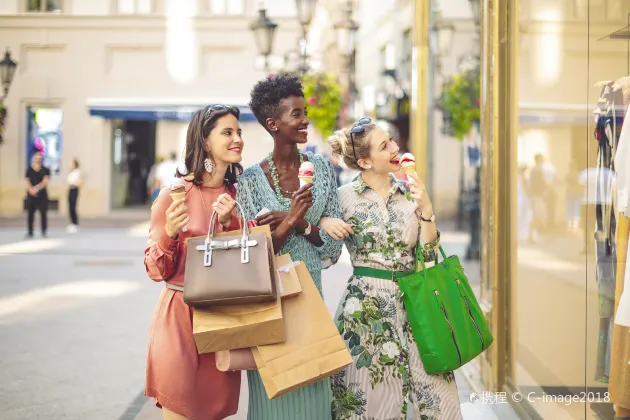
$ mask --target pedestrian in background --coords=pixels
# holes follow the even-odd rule
[[[151,198],[152,204],[157,199],[160,190],[162,186],[160,181],[157,177],[157,169],[161,163],[165,161],[164,157],[158,156],[154,164],[152,165],[147,178],[148,193]]]
[[[79,168],[79,162],[77,158],[74,158],[71,165],[67,179],[68,187],[68,204],[70,220],[70,225],[68,225],[66,229],[68,233],[77,233],[78,231],[79,222],[77,210],[79,191],[83,183],[83,179],[82,174]]]
[[[214,209],[218,214],[217,230],[239,230],[239,221],[235,214],[235,185],[242,168],[239,163],[242,158],[243,143],[239,121],[240,112],[237,108],[214,104],[197,112],[188,126],[185,162],[186,174],[177,172],[177,176],[184,179],[187,194],[183,200],[172,201],[169,188],[162,188],[151,212],[150,237],[144,260],[147,273],[152,280],[166,282],[154,312],[150,334],[145,394],[155,399],[165,420],[220,420],[237,413],[241,376],[241,372],[222,372],[217,369],[214,353],[198,354],[192,332],[193,310],[183,300],[187,246],[186,239],[196,236],[205,236],[208,232],[208,222]]]
[[[26,204],[28,214],[27,219],[27,238],[32,238],[35,212],[40,211],[42,237],[47,237],[47,222],[48,200],[47,186],[49,181],[50,171],[47,167],[43,166],[43,154],[42,149],[36,148],[30,165],[26,172],[25,178],[27,191]]]

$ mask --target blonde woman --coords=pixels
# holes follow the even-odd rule
[[[333,416],[336,420],[345,419],[359,420],[364,419],[383,420],[406,418],[407,413],[414,412],[415,418],[424,420],[461,419],[457,387],[452,373],[432,376],[425,373],[411,330],[397,281],[402,274],[413,270],[415,247],[421,247],[425,260],[434,260],[439,238],[431,201],[422,182],[414,175],[409,176],[407,181],[398,181],[391,174],[401,169],[398,148],[388,132],[372,123],[369,118],[362,118],[352,128],[338,131],[329,140],[334,152],[349,168],[362,171],[355,180],[339,189],[339,197],[344,221],[353,225],[353,235],[347,235],[342,221],[324,219],[319,223],[333,238],[345,240],[354,269],[335,316],[335,321],[353,357],[353,363],[331,379],[333,398]]]

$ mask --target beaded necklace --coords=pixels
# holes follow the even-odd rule
[[[274,185],[274,190],[278,198],[278,201],[286,207],[287,202],[290,203],[291,199],[283,196],[282,193],[286,194],[291,195],[295,193],[295,191],[289,191],[281,187],[279,183],[279,179],[277,169],[274,162],[272,157],[272,153],[270,153],[267,158],[269,164],[271,177]],[[298,152],[300,163],[300,165],[305,161],[301,152]]]

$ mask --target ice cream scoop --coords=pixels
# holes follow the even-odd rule
[[[400,161],[400,163],[405,174],[409,175],[414,173],[416,165],[415,158],[411,153],[405,153],[402,157]]]
[[[174,202],[175,201],[180,200],[185,198],[186,193],[186,189],[185,182],[182,178],[174,178],[170,186],[170,195]],[[182,229],[183,232],[187,231],[187,227],[185,225]]]
[[[311,184],[313,180],[314,176],[315,168],[312,162],[307,161],[302,163],[299,169],[298,176],[300,183],[300,187],[303,187],[304,185]]]

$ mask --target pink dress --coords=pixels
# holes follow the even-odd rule
[[[219,420],[237,413],[241,372],[219,372],[216,367],[214,354],[198,354],[192,334],[192,309],[184,303],[182,293],[164,287],[154,312],[150,334],[145,394],[156,399],[157,405],[193,420]],[[168,188],[163,188],[152,207],[149,243],[145,251],[144,263],[149,277],[156,282],[165,281],[180,286],[184,285],[186,247],[185,238],[206,235],[213,204],[219,195],[226,192],[226,187],[212,188],[195,186],[187,181],[186,203],[189,208],[190,221],[187,226],[188,232],[180,232],[176,240],[172,240],[165,232],[166,211],[172,202]],[[238,220],[233,216],[231,229],[238,229]]]

